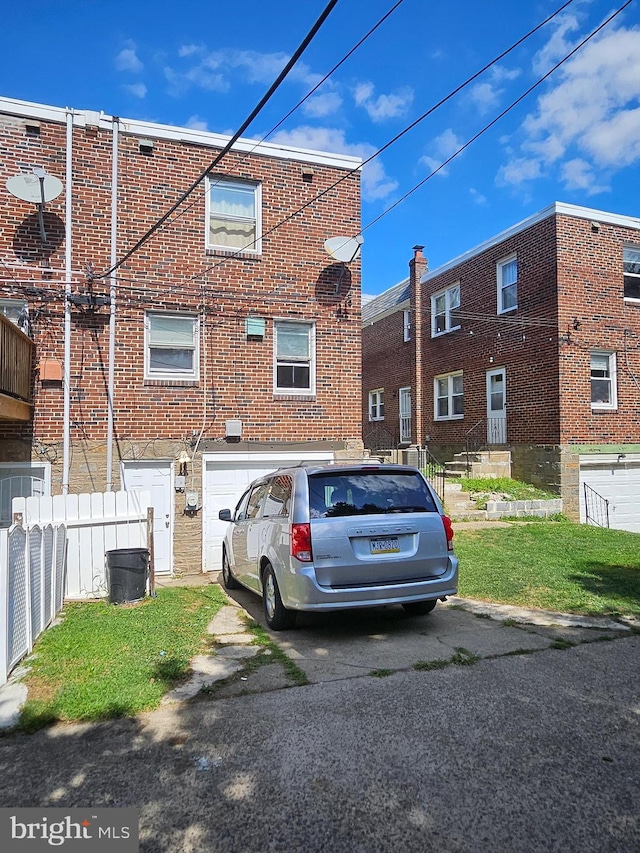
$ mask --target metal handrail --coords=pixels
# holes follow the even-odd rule
[[[445,465],[436,458],[427,447],[418,449],[419,457],[419,467],[433,486],[436,493],[442,502],[444,502],[445,472]]]
[[[586,483],[584,483],[585,509],[585,522],[605,528],[609,528],[609,501],[594,490]]]
[[[466,460],[467,476],[469,476],[471,468],[470,459],[470,454],[476,453],[486,442],[486,421],[483,419],[479,421],[470,429],[465,434],[465,444]],[[484,429],[481,433],[477,433],[481,427]],[[484,441],[479,437],[483,435]]]

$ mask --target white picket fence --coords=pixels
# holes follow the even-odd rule
[[[22,517],[22,523],[26,528],[49,523],[65,525],[67,532],[67,551],[65,597],[77,599],[103,597],[108,594],[106,579],[106,553],[111,550],[125,548],[146,548],[150,547],[149,532],[149,510],[151,506],[150,491],[133,492],[112,492],[46,497],[15,498],[12,504],[13,518]]]
[[[128,492],[127,491],[46,497],[14,498],[12,502],[13,526],[0,530],[0,684],[4,684],[16,663],[30,652],[37,637],[51,622],[62,606],[64,598],[86,599],[106,596],[108,592],[106,577],[106,555],[108,551],[124,548],[149,548],[153,560],[153,516],[149,491]]]
[[[6,682],[9,674],[18,661],[30,652],[36,639],[51,622],[62,606],[63,600],[66,541],[66,529],[64,525],[51,524],[35,525],[27,529],[19,524],[0,531],[0,652],[0,686]]]

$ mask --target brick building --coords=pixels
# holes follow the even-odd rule
[[[380,446],[380,435],[388,438],[391,446],[428,443],[431,451],[445,461],[470,444],[511,450],[513,476],[560,492],[568,515],[584,519],[584,483],[609,500],[612,526],[640,529],[640,219],[556,203],[437,269],[429,272],[420,247],[415,247],[409,278],[365,305],[363,312],[363,432],[366,447]],[[405,434],[401,435],[400,402],[404,402]]]
[[[359,159],[241,139],[161,228],[111,275],[105,274],[199,177],[229,140],[218,134],[0,98],[1,177],[0,270],[0,511],[7,524],[12,493],[67,493],[142,488],[152,491],[156,524],[156,567],[159,571],[217,569],[223,524],[216,519],[219,508],[233,505],[251,478],[290,460],[323,459],[360,454],[360,263],[335,264],[322,248],[328,236],[356,234],[361,224]],[[36,203],[42,187],[47,199],[43,208]]]

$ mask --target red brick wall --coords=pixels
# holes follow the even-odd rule
[[[389,437],[395,447],[399,442],[399,387],[412,386],[412,342],[404,342],[403,308],[394,313],[362,328],[363,370],[362,394],[363,402],[363,435],[367,446],[367,436]],[[369,422],[368,401],[369,391],[381,388],[385,390],[385,416],[384,421]]]
[[[508,441],[551,443],[558,441],[559,421],[558,407],[557,334],[555,299],[555,256],[553,219],[547,219],[523,233],[511,237],[454,268],[430,279],[423,286],[425,336],[423,346],[425,366],[425,428],[435,443],[462,442],[467,431],[486,417],[486,374],[489,369],[506,368],[507,416]],[[435,421],[433,376],[463,370],[465,415],[461,420]],[[460,282],[461,296],[460,329],[431,339],[431,295],[456,283]],[[518,309],[507,314],[497,315],[496,263],[515,252],[518,260]]]
[[[636,443],[640,440],[640,304],[623,301],[623,246],[627,243],[640,244],[640,231],[600,222],[595,228],[590,220],[558,216],[559,276],[558,281],[559,327],[564,339],[560,349],[560,373],[563,391],[561,405],[561,439],[563,443],[603,444]],[[590,352],[594,349],[616,351],[618,410],[610,411],[591,411],[590,392]]]
[[[230,258],[205,250],[205,185],[198,188],[180,210],[183,215],[166,224],[118,271],[115,391],[115,429],[118,440],[179,439],[200,429],[206,404],[205,438],[223,438],[225,418],[242,418],[244,439],[256,441],[360,439],[360,266],[352,262],[336,295],[336,271],[322,248],[328,235],[356,233],[359,227],[359,177],[356,173],[264,239],[261,257]],[[47,206],[47,226],[59,243],[53,252],[42,252],[34,206],[8,196],[0,212],[0,254],[17,265],[0,269],[0,295],[20,297],[28,291],[37,356],[63,360],[65,192]],[[143,234],[212,160],[216,150],[156,138],[152,156],[140,154],[138,138],[121,133],[119,163],[118,256]],[[110,263],[111,132],[74,127],[72,260],[74,288],[85,289],[86,271],[105,272]],[[71,442],[105,442],[107,431],[107,379],[109,340],[109,308],[90,313],[73,308],[71,342]],[[201,346],[201,380],[193,385],[144,382],[144,309],[196,312],[204,310],[205,334]],[[220,173],[262,182],[262,232],[266,232],[344,175],[344,170],[315,164],[312,182],[303,181],[300,162],[235,153],[224,158]],[[309,320],[316,323],[316,393],[314,399],[273,398],[273,319]],[[43,120],[39,137],[27,136],[22,118],[0,118],[3,147],[0,181],[38,165],[65,181],[65,126]],[[62,440],[63,389],[60,384],[47,385],[36,379],[34,424],[1,426],[0,437],[33,440],[35,444],[59,444]],[[266,318],[266,333],[263,341],[246,341],[244,322],[249,313]],[[108,280],[95,280],[94,292],[109,293]],[[29,235],[24,238],[26,217],[31,217]]]

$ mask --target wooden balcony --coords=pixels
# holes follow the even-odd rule
[[[32,415],[32,399],[31,388],[32,366],[34,345],[30,338],[26,335],[13,323],[0,314],[0,420],[29,421]]]

